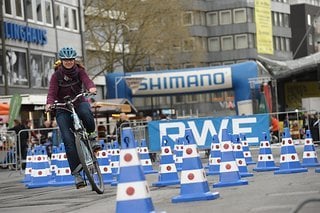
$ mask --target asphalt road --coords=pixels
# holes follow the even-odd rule
[[[307,204],[299,213],[313,213],[320,212],[320,173],[315,173],[315,168],[309,168],[307,173],[301,173],[281,175],[274,175],[273,171],[265,172],[255,172],[251,170],[256,166],[251,164],[247,169],[255,175],[252,177],[242,178],[248,180],[249,185],[218,188],[213,188],[212,185],[219,181],[219,176],[209,176],[207,177],[211,192],[219,192],[220,197],[214,200],[179,203],[172,203],[171,198],[180,194],[180,189],[179,185],[160,188],[151,186],[152,183],[157,181],[159,174],[150,174],[146,176],[151,192],[151,196],[156,212],[172,212],[177,213],[188,212],[192,213],[197,212],[250,213],[284,213],[291,212],[302,202],[309,199],[318,199],[318,201]],[[74,212],[81,213],[94,212],[96,213],[115,212],[117,190],[115,186],[106,185],[104,195],[99,195],[87,188],[76,190],[74,186],[54,187],[48,187],[33,189],[27,189],[21,181],[25,175],[18,172],[0,169],[0,213],[10,212],[19,213],[33,212],[31,213],[56,212]],[[273,146],[272,150],[276,163],[279,164],[280,146]],[[254,160],[256,161],[259,149],[250,149]],[[302,157],[303,145],[295,147],[300,158]],[[207,165],[207,159],[202,156],[203,164]],[[316,147],[318,155],[320,151],[318,147]],[[155,163],[153,168],[158,169]],[[129,208],[127,212],[131,212]]]

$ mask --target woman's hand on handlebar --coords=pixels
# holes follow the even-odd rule
[[[93,87],[89,89],[89,92],[92,94],[96,94],[97,92],[97,88],[95,87]]]
[[[52,104],[46,104],[45,109],[46,112],[50,112],[52,108]]]

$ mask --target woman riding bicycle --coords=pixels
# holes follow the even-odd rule
[[[77,54],[73,48],[69,47],[64,47],[59,52],[59,58],[62,63],[55,68],[55,73],[51,76],[47,99],[46,111],[50,110],[55,101],[64,102],[64,97],[69,96],[73,98],[83,91],[83,85],[91,93],[95,94],[97,90],[95,85],[86,72],[85,68],[75,61]],[[74,129],[72,119],[68,111],[61,109],[56,109],[56,118],[65,147],[68,160],[71,171],[75,178],[76,189],[86,186],[85,182],[80,174],[82,167],[76,150],[74,133],[71,131]],[[84,126],[89,134],[93,151],[98,151],[102,149],[99,143],[96,139],[95,126],[94,117],[89,103],[83,96],[74,103],[76,111]]]

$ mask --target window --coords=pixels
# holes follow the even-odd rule
[[[4,0],[3,5],[4,3],[4,11],[5,15],[10,17],[14,17],[18,19],[23,19],[24,17],[24,13],[23,0]]]
[[[27,14],[27,19],[32,20],[33,19],[32,0],[27,0],[26,3],[26,14],[27,12],[26,16]]]
[[[208,46],[209,52],[221,51],[220,50],[220,42],[219,37],[211,37],[213,38],[209,38],[208,41]]]
[[[24,52],[16,51],[12,50],[8,50],[6,53],[7,68],[8,76],[8,85],[11,86],[28,86],[28,79],[26,67],[26,53]]]
[[[75,9],[71,9],[72,13],[72,22],[73,26],[72,29],[77,30],[78,30],[78,21],[77,10]]]
[[[4,4],[5,6],[5,13],[9,15],[14,15],[12,13],[12,9],[11,0],[5,0]]]
[[[211,13],[207,13],[207,25],[210,26],[214,26],[218,25],[218,13],[216,12],[209,12]]]
[[[59,4],[55,4],[55,8],[54,6],[55,10],[55,18],[56,26],[60,27],[62,26],[61,23],[61,17],[60,19],[61,15],[60,6]]]
[[[311,26],[312,21],[311,20],[311,15],[309,13],[307,16],[308,25]]]
[[[233,50],[233,37],[231,36],[225,36],[221,37],[221,49],[224,51],[229,50]]]
[[[235,35],[235,48],[238,49],[244,49],[248,48],[249,44],[248,46],[248,42],[247,35],[246,34],[242,34],[240,35]]]
[[[193,16],[192,12],[187,12],[183,13],[183,25],[188,26],[192,25],[193,23]]]
[[[284,26],[283,17],[284,14],[283,13],[279,13],[279,26],[283,27]]]
[[[290,23],[289,24],[290,17],[289,19],[289,14],[284,14],[283,26],[285,27],[289,27]]]
[[[219,14],[220,25],[224,25],[231,24],[232,22],[231,15],[231,11],[229,10],[225,11],[220,11]]]
[[[255,39],[254,34],[248,34],[248,48],[255,48]]]
[[[69,28],[69,9],[68,11],[69,8],[68,7],[64,7],[64,26],[65,28]]]
[[[24,18],[23,17],[23,5],[22,0],[15,0],[16,15],[18,17]]]
[[[46,1],[45,4],[45,11],[46,23],[48,24],[52,24],[52,12],[51,12],[52,10],[51,1]]]
[[[276,50],[280,50],[280,38],[276,36],[274,38],[274,49]]]
[[[313,37],[311,33],[308,35],[308,43],[309,45],[313,45]]]
[[[285,49],[285,38],[284,37],[280,37],[280,45],[281,51],[285,51],[286,47]]]
[[[37,0],[36,3],[36,7],[37,21],[39,22],[43,22],[42,15],[42,7],[41,0]]]
[[[290,42],[290,38],[285,38],[286,46],[286,51],[290,52],[291,50]]]
[[[233,22],[236,23],[245,23],[247,22],[247,18],[246,9],[244,8],[240,8],[242,9],[234,9],[233,14]]]

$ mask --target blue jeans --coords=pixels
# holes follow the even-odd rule
[[[58,109],[56,112],[56,117],[57,123],[60,129],[61,135],[62,138],[65,146],[66,153],[71,171],[72,172],[74,171],[76,167],[80,164],[80,161],[77,154],[75,143],[75,138],[73,132],[74,128],[73,123],[71,116],[71,113],[65,110]],[[78,105],[75,108],[78,115],[84,126],[89,133],[95,131],[95,125],[93,113],[92,113],[90,105],[88,102],[83,102]]]

